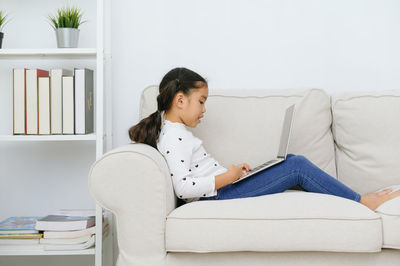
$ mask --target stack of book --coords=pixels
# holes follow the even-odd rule
[[[89,215],[91,211],[86,211],[84,212],[76,210],[60,210],[57,214],[49,215],[37,220],[35,229],[43,233],[43,238],[39,239],[39,244],[44,246],[44,250],[72,250],[85,249],[94,246],[95,242],[95,221],[94,210],[92,211],[93,215]],[[103,229],[108,229],[108,223],[104,225]]]
[[[50,71],[39,69],[23,69],[13,69],[13,135],[20,135],[78,134],[86,134],[93,133],[93,89],[94,85],[93,70],[87,68],[70,70],[62,69],[51,69]]]
[[[96,225],[95,227],[95,210],[60,210],[48,216],[17,217],[11,217],[5,220],[0,223],[0,250],[13,250],[17,249],[40,250],[82,250],[95,246]],[[103,237],[107,237],[109,230],[109,225],[107,219],[103,218]]]
[[[13,245],[11,246],[32,245],[39,244],[40,238],[44,235],[34,228],[37,220],[43,217],[33,216],[30,217],[11,217],[0,222],[0,249],[4,246]]]

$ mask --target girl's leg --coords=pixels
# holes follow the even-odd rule
[[[236,183],[225,186],[218,190],[218,195],[209,199],[215,199],[219,200],[237,198],[252,197],[282,192],[294,186],[299,185],[307,191],[334,195],[346,198],[360,202],[361,195],[351,189],[333,177],[323,171],[303,156],[290,154],[285,161],[244,180]],[[201,198],[202,201],[208,198]]]

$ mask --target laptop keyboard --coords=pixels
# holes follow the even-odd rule
[[[257,167],[251,170],[253,171],[251,172],[256,171],[260,169],[265,166],[275,162],[279,160],[278,159],[274,159],[272,160],[265,162],[267,163],[262,164]]]

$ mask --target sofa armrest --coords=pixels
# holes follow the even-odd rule
[[[165,245],[165,231],[166,217],[177,206],[177,199],[174,194],[168,166],[162,155],[155,149],[149,145],[136,143],[123,146],[106,153],[92,165],[89,175],[89,192],[98,204],[115,214],[119,250],[118,265],[159,265],[163,265],[166,256]]]

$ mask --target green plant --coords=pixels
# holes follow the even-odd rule
[[[4,26],[8,21],[8,13],[7,15],[4,11],[0,10],[0,32],[1,32]]]
[[[58,9],[56,15],[52,16],[53,15],[48,15],[48,17],[52,24],[52,27],[56,29],[59,28],[74,28],[78,29],[78,27],[86,21],[82,21],[82,14],[80,9],[76,7],[64,7]]]

